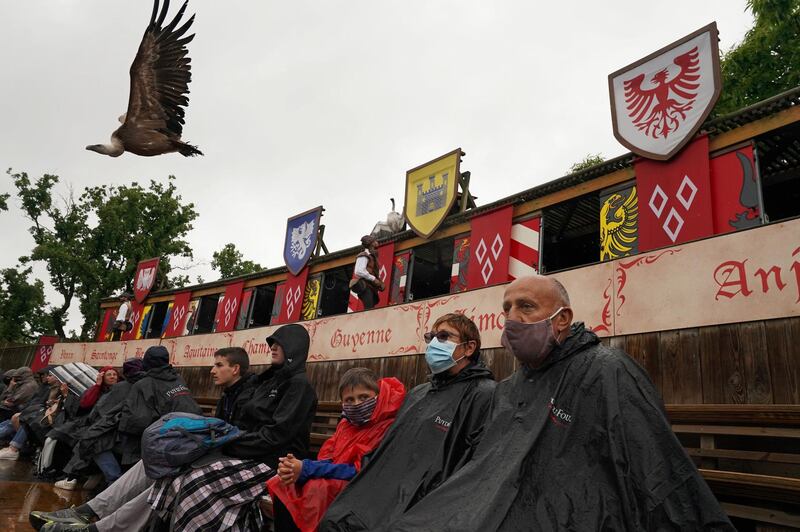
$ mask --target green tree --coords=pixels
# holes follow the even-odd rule
[[[31,268],[19,268],[0,269],[0,341],[25,343],[29,342],[38,336],[47,333],[52,329],[50,319],[45,307],[44,286],[42,280],[35,280],[32,284],[29,280]]]
[[[0,211],[7,211],[8,209],[7,200],[9,199],[10,195],[11,194],[0,194]]]
[[[595,154],[587,154],[584,159],[571,165],[568,173],[575,173],[582,170],[586,169],[601,163],[605,161],[605,158],[599,153]]]
[[[212,268],[220,272],[220,278],[225,279],[250,273],[255,273],[264,270],[262,266],[249,260],[243,260],[243,256],[233,243],[228,243],[219,251],[213,253],[211,264]]]
[[[54,201],[54,188],[59,180],[57,176],[45,175],[33,182],[26,173],[13,173],[9,171],[24,213],[33,222],[30,231],[36,245],[30,255],[22,258],[22,262],[41,261],[46,264],[52,285],[64,300],[60,306],[52,306],[49,312],[55,332],[64,338],[64,326],[71,306],[76,297],[84,319],[80,334],[81,339],[89,338],[99,319],[99,304],[101,299],[124,290],[131,291],[134,272],[139,261],[151,257],[161,257],[156,289],[170,287],[171,258],[192,256],[192,250],[185,239],[197,214],[192,203],[185,204],[176,189],[173,176],[169,176],[166,184],[151,181],[147,189],[134,182],[129,185],[88,187],[77,199],[72,192],[60,201]]]
[[[758,102],[800,85],[800,0],[749,0],[746,7],[753,12],[755,20],[753,27],[746,34],[742,42],[724,54],[721,62],[722,80],[722,92],[715,108],[715,113],[719,115],[729,113]]]

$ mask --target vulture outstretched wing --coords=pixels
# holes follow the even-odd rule
[[[130,93],[126,121],[136,127],[160,131],[170,136],[181,137],[184,121],[184,108],[188,103],[188,85],[191,79],[190,60],[186,46],[193,39],[194,34],[183,37],[194,21],[194,15],[181,26],[177,27],[188,5],[186,0],[172,21],[167,26],[162,26],[166,17],[170,2],[165,0],[159,13],[159,0],[155,0],[150,22],[144,34],[136,56],[130,69]]]

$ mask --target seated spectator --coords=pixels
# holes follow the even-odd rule
[[[16,413],[29,401],[33,398],[39,388],[39,384],[35,380],[32,371],[27,367],[21,367],[13,371],[11,381],[0,402],[0,421],[4,421],[9,419]]]
[[[11,437],[12,439],[8,446],[0,451],[0,459],[15,460],[19,458],[20,450],[25,447],[32,433],[31,426],[35,429],[34,437],[41,434],[41,428],[49,408],[52,415],[56,414],[54,407],[58,407],[64,395],[68,393],[53,374],[47,371],[44,378],[44,382],[31,400],[23,407],[22,411],[13,415],[11,419],[0,423],[0,440],[6,440]],[[51,417],[49,423],[53,423]]]
[[[389,426],[393,423],[405,397],[405,388],[400,381],[392,377],[378,380],[375,374],[367,368],[352,368],[343,375],[339,384],[339,394],[342,402],[343,418],[339,423],[334,434],[324,443],[318,454],[318,460],[300,460],[291,455],[280,459],[278,474],[266,483],[273,500],[280,499],[291,514],[297,527],[303,532],[315,532],[329,505],[361,468],[363,457],[377,447]]]
[[[320,530],[373,530],[383,523],[402,514],[457,471],[470,457],[481,436],[490,408],[495,383],[492,374],[480,361],[480,334],[474,322],[463,315],[453,313],[439,317],[425,338],[428,343],[425,358],[433,374],[429,382],[418,386],[409,392],[399,414],[376,451],[371,454],[360,472],[330,506],[320,526]]]
[[[263,523],[257,500],[266,493],[266,480],[275,474],[279,457],[291,454],[304,458],[308,451],[311,425],[317,403],[316,394],[304,373],[310,340],[305,328],[295,323],[279,327],[267,340],[271,348],[272,362],[271,367],[257,377],[255,387],[242,404],[232,423],[243,431],[242,436],[222,448],[223,459],[211,457],[194,464],[191,471],[175,479],[160,480],[154,486],[148,499],[161,522],[168,522],[171,530],[217,530],[231,527],[246,530],[259,530]],[[274,504],[276,531],[294,530],[292,516],[280,502]]]
[[[82,409],[92,409],[81,429],[74,437],[76,441],[72,458],[63,470],[71,477],[77,476],[94,462],[100,470],[107,484],[111,484],[121,476],[122,472],[115,450],[119,453],[116,437],[120,413],[132,389],[133,385],[144,377],[142,360],[134,358],[124,362],[123,371],[124,381],[118,381],[117,371],[111,366],[103,367],[98,375],[96,384],[84,392],[79,404]],[[64,489],[74,489],[78,482],[69,478],[56,483],[56,487]]]
[[[734,530],[725,514],[672,431],[660,397],[644,370],[624,352],[602,346],[598,337],[579,322],[574,323],[567,290],[552,277],[536,276],[520,278],[506,286],[502,308],[506,317],[502,343],[521,364],[517,371],[497,386],[491,420],[472,460],[399,520],[381,528],[396,531],[434,530],[438,531],[605,530]]]
[[[8,371],[0,370],[0,399],[4,393],[7,388],[7,386],[10,381],[10,376],[8,375]]]
[[[191,394],[183,379],[169,363],[169,353],[164,346],[154,346],[147,349],[142,360],[143,369],[147,374],[133,385],[122,408],[118,428],[122,440],[121,447],[123,466],[134,464],[140,459],[140,442],[142,434],[147,427],[163,415],[170,412],[184,412],[202,415],[202,410]]]

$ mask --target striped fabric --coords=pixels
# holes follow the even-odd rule
[[[539,245],[540,239],[541,217],[536,217],[521,222],[513,223],[511,231],[511,242],[509,272],[509,276],[511,280],[528,275],[537,274],[539,269]]]

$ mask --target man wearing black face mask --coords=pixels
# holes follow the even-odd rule
[[[601,346],[598,337],[579,322],[573,325],[569,297],[563,286],[551,277],[535,276],[516,280],[505,290],[503,307],[506,318],[502,343],[522,364],[518,371],[496,387],[490,423],[472,460],[421,502],[385,528],[394,531],[434,531],[617,530],[733,530],[732,525],[671,430],[660,397],[643,369],[624,353]],[[441,508],[459,508],[458,512],[442,512]]]

